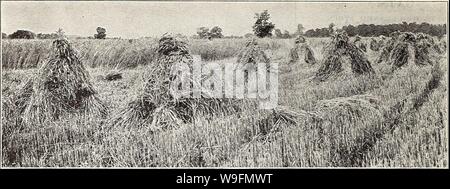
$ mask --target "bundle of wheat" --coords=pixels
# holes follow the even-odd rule
[[[229,99],[207,98],[175,98],[170,90],[171,82],[180,77],[171,71],[171,67],[178,63],[184,63],[192,69],[193,59],[188,51],[187,44],[183,41],[169,35],[164,35],[159,41],[159,45],[157,50],[158,55],[154,62],[148,66],[148,73],[146,76],[143,92],[138,96],[136,100],[131,101],[128,105],[115,115],[110,124],[112,126],[132,127],[141,126],[148,127],[152,132],[172,127],[182,123],[188,123],[193,121],[196,114],[201,115],[224,115],[233,113],[239,111],[244,104],[235,100]],[[183,78],[188,80],[192,85],[194,81],[190,78]]]
[[[343,68],[343,64],[351,64],[351,71],[355,74],[373,74],[374,70],[371,65],[367,58],[364,54],[362,50],[349,41],[349,38],[346,33],[339,33],[331,37],[332,41],[327,46],[324,57],[324,61],[315,76],[314,80],[323,81],[327,79],[331,76],[346,70]]]
[[[446,34],[445,34],[441,36],[438,36],[438,41],[443,51],[446,52],[447,45],[447,41],[448,39]]]
[[[116,71],[113,71],[107,74],[105,74],[107,75],[103,78],[108,81],[112,81],[122,79],[122,73],[120,73]]]
[[[311,47],[306,43],[306,39],[302,36],[298,36],[296,40],[295,39],[295,44],[294,48],[291,49],[289,55],[290,58],[289,63],[293,63],[298,61],[302,61],[301,65],[302,64],[304,60],[304,62],[311,65],[316,63],[316,58],[315,60],[314,54]]]
[[[383,51],[383,53],[379,59],[380,61],[384,61],[383,60],[389,64],[392,64],[392,71],[405,65],[409,62],[416,65],[429,65],[434,64],[435,57],[439,51],[439,47],[434,41],[432,37],[427,34],[419,33],[416,34],[407,32],[403,32],[401,33],[395,33],[393,37],[388,45]],[[389,56],[385,55],[389,54]]]
[[[399,35],[392,47],[392,51],[390,53],[387,63],[396,65],[397,67],[401,67],[409,61],[414,61],[415,53],[414,48],[415,47],[411,44],[415,42],[415,38],[414,34],[410,33],[405,33],[400,35]]]
[[[439,47],[440,51],[439,53],[444,54],[447,52],[447,35],[442,35],[444,36],[438,36],[437,43],[438,43],[437,46]]]
[[[419,33],[418,36],[418,38],[426,38],[422,41],[427,41],[430,46],[431,44],[431,47],[434,53],[435,52],[439,54],[443,54],[446,53],[446,41],[447,41],[443,36],[441,37],[434,38],[428,35],[421,33]]]
[[[289,126],[298,125],[300,120],[314,119],[319,120],[321,119],[319,115],[316,114],[316,112],[298,111],[300,112],[293,111],[286,107],[279,106],[275,109],[269,112],[262,112],[263,118],[258,120],[258,126],[260,130],[262,136],[275,133],[281,131],[283,128],[283,126]]]
[[[245,46],[239,53],[237,57],[237,62],[242,64],[246,64],[251,63],[249,64],[263,63],[267,63],[271,60],[269,58],[263,50],[258,44],[257,40],[254,37],[246,42]]]
[[[318,102],[317,108],[319,112],[325,113],[329,111],[337,111],[345,114],[354,116],[363,117],[364,115],[363,111],[364,109],[372,112],[381,115],[382,111],[382,107],[379,99],[374,96],[365,94],[366,95],[356,95],[348,97],[341,97],[332,99],[322,100]]]
[[[385,112],[385,108],[382,104],[380,99],[375,96],[365,94],[363,95],[357,95],[346,97],[341,97],[319,101],[316,107],[323,120],[321,127],[328,136],[329,138],[329,148],[331,155],[333,153],[331,162],[336,166],[350,166],[352,160],[352,151],[361,147],[361,145],[365,142],[363,137],[369,138],[368,136],[378,135],[378,133],[372,132],[381,127],[377,127],[383,120],[383,113]],[[371,133],[371,135],[366,134]]]
[[[362,51],[367,52],[367,49],[365,44],[362,40],[362,38],[358,35],[354,37],[356,38],[355,39],[353,43],[355,44],[355,46],[362,50]]]
[[[393,32],[389,35],[390,39],[387,39],[383,36],[381,36],[381,40],[382,38],[385,42],[386,41],[383,46],[381,50],[381,52],[379,56],[376,61],[376,63],[379,63],[387,61],[389,59],[390,53],[393,49],[396,41],[398,37],[399,37],[401,33],[397,31],[396,31],[394,32]]]
[[[246,42],[245,47],[241,49],[239,53],[238,52],[237,61],[238,65],[234,68],[237,70],[239,69],[244,71],[244,76],[245,82],[247,82],[249,74],[257,71],[257,65],[258,63],[262,63],[266,64],[266,68],[270,71],[270,59],[258,43],[256,39],[252,38]]]
[[[92,114],[98,116],[105,116],[107,112],[106,106],[100,100],[97,96],[97,93],[90,82],[88,73],[79,59],[76,53],[67,40],[63,39],[58,39],[53,42],[54,55],[48,61],[43,64],[34,78],[28,80],[19,90],[17,94],[14,98],[14,103],[16,104],[18,113],[22,114],[23,120],[28,124],[41,123],[47,119],[58,119],[66,113],[71,113]]]
[[[422,33],[418,33],[417,35],[416,33],[415,48],[414,46],[415,54],[416,64],[422,65],[433,64],[432,60],[432,56],[437,55],[432,53],[440,53],[440,49],[438,45],[430,35]]]

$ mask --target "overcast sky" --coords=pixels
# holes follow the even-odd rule
[[[447,22],[447,3],[441,2],[367,3],[312,3],[308,2],[288,3],[234,3],[212,2],[127,2],[18,2],[7,2],[1,1],[1,31],[10,34],[18,29],[30,30],[36,33],[50,33],[55,31],[59,28],[63,28],[66,33],[71,35],[92,36],[96,31],[97,26],[106,27],[108,37],[136,38],[147,36],[159,36],[166,32],[193,35],[198,27],[205,26],[210,28],[216,25],[222,27],[224,35],[243,35],[251,32],[255,13],[267,9],[272,16],[271,20],[277,28],[294,32],[299,22],[307,29],[322,27],[326,27],[331,23],[335,23],[339,27],[349,24],[357,25],[362,23],[373,24],[382,24],[408,22],[427,22],[435,24],[443,24]]]

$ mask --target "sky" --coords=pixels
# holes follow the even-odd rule
[[[107,37],[135,38],[160,36],[165,33],[179,33],[190,36],[195,34],[197,28],[218,26],[222,28],[224,35],[236,35],[241,36],[252,31],[252,26],[255,21],[254,14],[267,9],[271,15],[271,20],[278,29],[294,32],[298,24],[302,24],[307,29],[326,27],[332,22],[338,27],[350,24],[356,25],[364,23],[369,24],[385,24],[407,22],[442,24],[447,23],[448,16],[446,2],[361,2],[357,3],[303,2],[274,2],[270,3],[256,2],[159,2],[146,2],[140,1],[126,2],[122,1],[108,2],[103,1],[89,2],[42,2],[7,2],[1,1],[1,31],[5,33],[10,34],[19,29],[31,30],[36,33],[52,33],[61,27],[68,35],[91,36],[96,33],[96,28],[100,26],[106,28]]]

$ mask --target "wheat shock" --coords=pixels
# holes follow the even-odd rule
[[[210,176],[194,176],[186,175],[186,173],[183,173],[183,176],[177,176],[176,183],[179,184],[204,184],[202,185],[207,186],[209,182],[210,178]]]

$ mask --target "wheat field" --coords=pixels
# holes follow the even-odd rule
[[[31,126],[16,124],[17,116],[8,111],[10,97],[35,73],[41,62],[48,57],[51,46],[51,40],[2,40],[2,166],[11,167],[448,167],[448,63],[447,54],[442,54],[436,60],[439,66],[424,66],[408,65],[391,74],[389,65],[375,62],[380,53],[369,50],[366,54],[376,74],[357,76],[343,73],[339,78],[322,82],[310,82],[323,60],[322,50],[330,39],[326,38],[307,38],[319,64],[314,65],[298,64],[288,65],[289,50],[294,46],[294,39],[263,39],[261,45],[272,61],[280,65],[278,104],[300,114],[296,124],[265,125],[260,122],[266,115],[244,106],[241,113],[207,119],[201,116],[194,117],[195,122],[159,132],[150,132],[148,128],[139,126],[123,128],[107,126],[106,122],[143,89],[143,76],[148,63],[155,57],[156,39],[123,40],[119,39],[94,40],[84,39],[70,40],[89,72],[91,81],[100,98],[109,108],[108,116],[103,118],[86,115],[67,116],[57,120]],[[222,39],[210,40],[188,39],[190,54],[198,55],[205,61],[222,63],[235,62],[236,55],[245,43],[245,39]],[[120,71],[124,78],[114,81],[104,81],[104,76],[112,71]],[[369,38],[362,39],[368,42]]]

